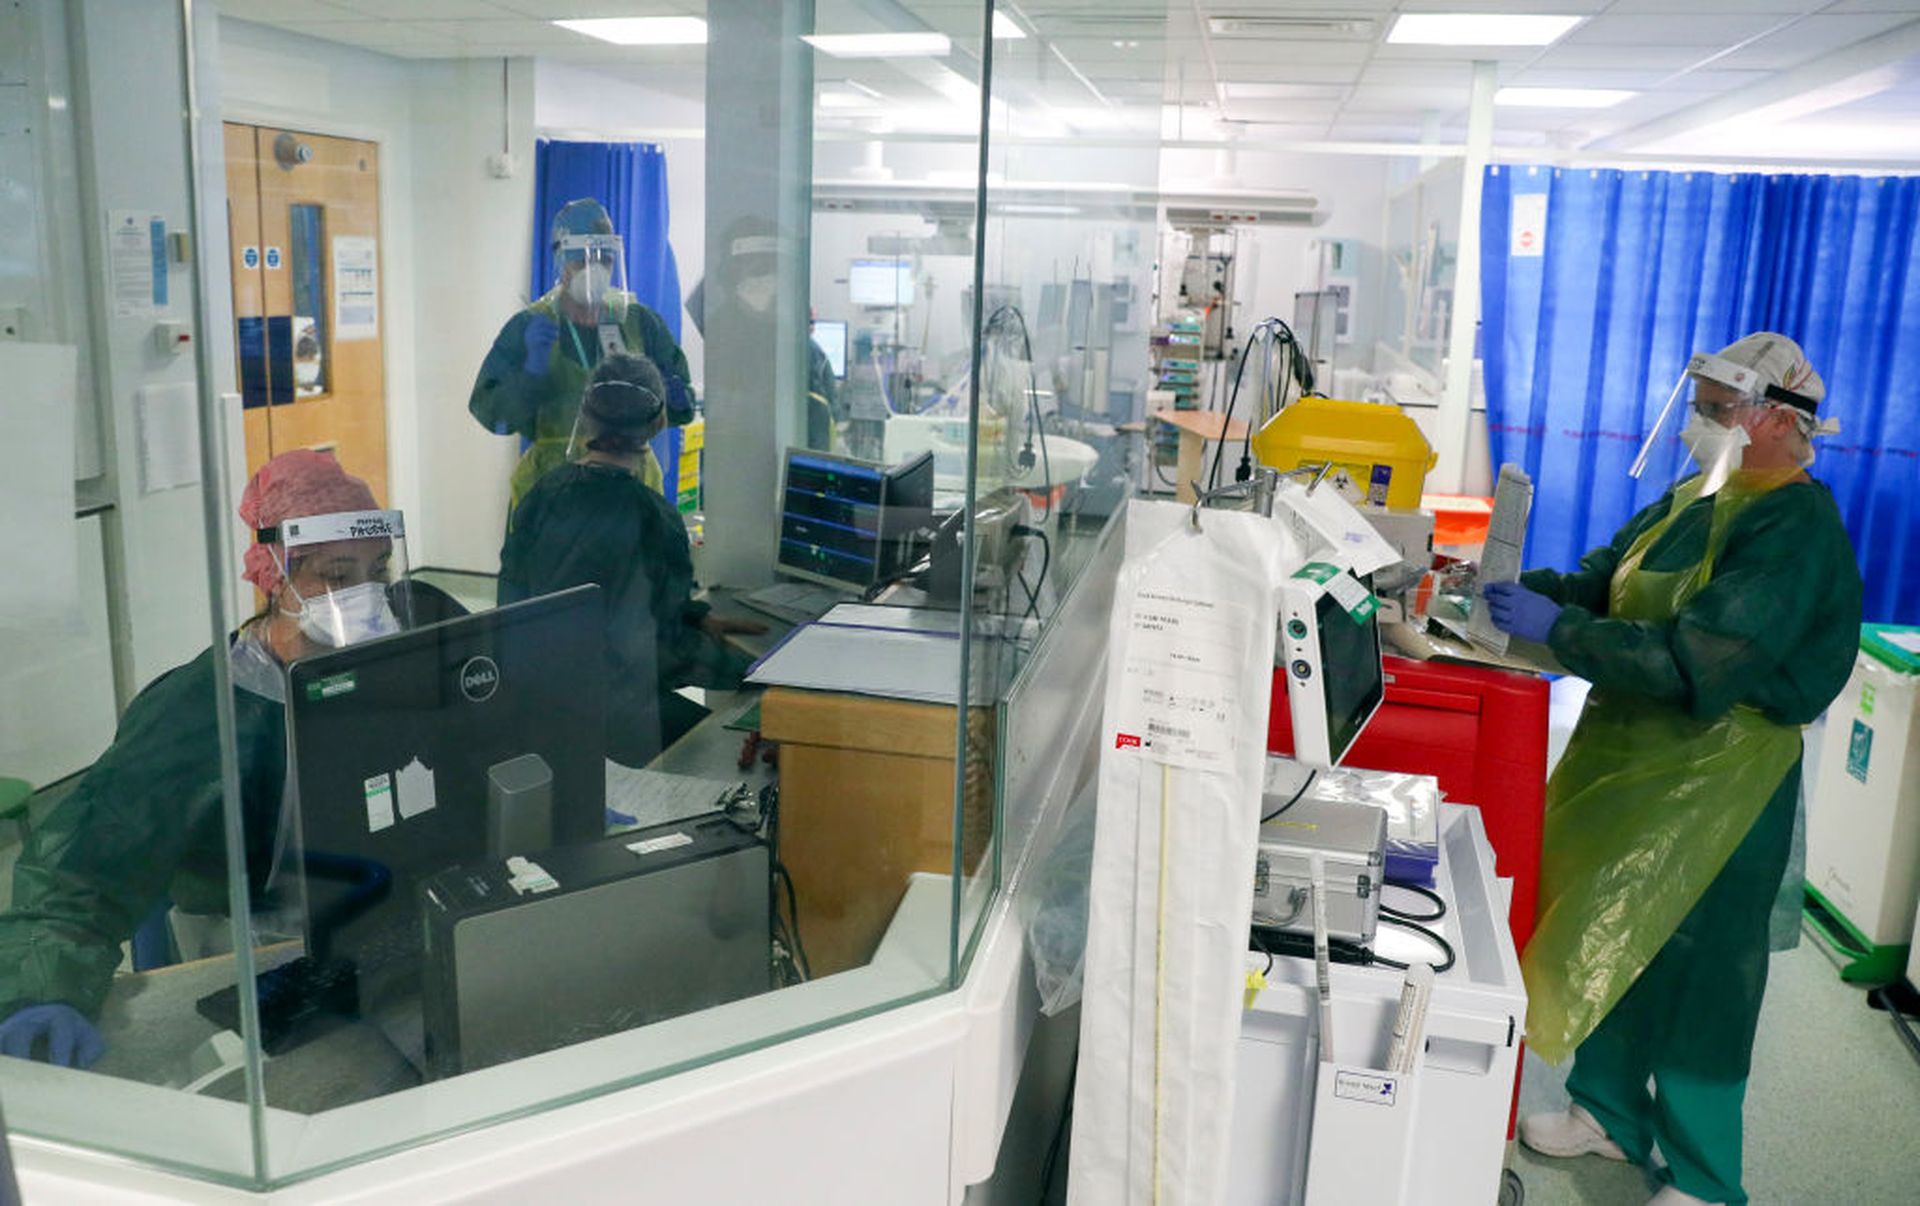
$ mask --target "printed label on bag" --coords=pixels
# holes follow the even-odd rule
[[[1340,1071],[1335,1076],[1334,1093],[1336,1097],[1386,1106],[1394,1106],[1397,1096],[1397,1077]]]
[[[1133,601],[1122,681],[1120,713],[1112,739],[1114,749],[1134,749],[1158,762],[1203,769],[1225,769],[1231,762],[1235,748],[1234,730],[1239,713],[1238,684],[1243,650],[1251,646],[1250,612],[1238,604],[1175,594],[1165,590],[1145,590]]]

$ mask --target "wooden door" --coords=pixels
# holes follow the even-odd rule
[[[381,317],[377,147],[374,143],[229,123],[226,132],[238,366],[246,420],[248,473],[276,454],[303,447],[331,450],[349,472],[364,479],[383,503],[389,499]]]

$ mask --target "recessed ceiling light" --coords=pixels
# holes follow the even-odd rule
[[[992,29],[993,38],[1001,40],[1009,40],[1024,39],[1028,33],[1007,13],[996,10],[993,14]]]
[[[1610,107],[1639,95],[1636,91],[1589,88],[1506,87],[1496,90],[1495,105],[1514,107],[1577,109],[1597,109]]]
[[[1583,18],[1577,16],[1492,13],[1411,13],[1399,16],[1387,37],[1388,43],[1401,44],[1467,46],[1531,46],[1551,44],[1579,24]]]
[[[802,40],[825,54],[838,58],[944,57],[951,52],[951,41],[946,35],[926,32],[889,33],[841,35],[806,35]]]
[[[699,45],[708,42],[707,22],[700,18],[688,16],[617,18],[557,20],[553,24],[596,39],[619,45]]]
[[[1125,39],[1116,39],[1112,41],[1113,47],[1117,49],[1129,50],[1139,48],[1140,44],[1139,40]]]

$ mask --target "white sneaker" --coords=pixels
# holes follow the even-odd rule
[[[1649,1200],[1648,1206],[1722,1206],[1717,1203],[1708,1203],[1697,1197],[1680,1190],[1676,1187],[1669,1185],[1664,1187]]]
[[[1627,1155],[1606,1133],[1590,1113],[1574,1103],[1566,1112],[1533,1114],[1522,1119],[1519,1128],[1520,1139],[1529,1148],[1543,1155],[1559,1158],[1569,1158],[1587,1154],[1594,1154],[1616,1161],[1627,1161]]]

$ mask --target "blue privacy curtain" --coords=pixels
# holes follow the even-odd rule
[[[552,220],[568,201],[590,197],[601,201],[624,240],[629,291],[662,318],[677,342],[681,332],[681,303],[677,266],[669,243],[667,171],[664,153],[656,144],[584,142],[541,139],[537,144],[535,170],[536,209],[532,270],[532,297],[542,296],[557,281],[550,242]]]
[[[1920,624],[1920,527],[1908,515],[1920,484],[1920,178],[1683,173],[1493,166],[1487,171],[1482,220],[1483,348],[1492,457],[1523,465],[1537,485],[1526,564],[1568,569],[1680,476],[1685,461],[1651,465],[1639,484],[1626,471],[1690,354],[1716,350],[1753,330],[1776,330],[1800,342],[1828,389],[1821,413],[1839,418],[1843,434],[1819,441],[1813,474],[1833,490],[1861,560],[1868,620]],[[1545,195],[1544,229],[1539,221],[1531,195]]]

